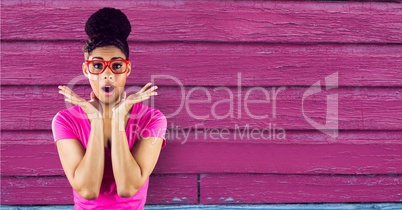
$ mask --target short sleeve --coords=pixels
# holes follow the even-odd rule
[[[150,113],[151,116],[145,126],[142,130],[142,137],[159,137],[163,139],[162,146],[163,149],[166,145],[166,138],[167,120],[165,116],[158,109],[154,109],[152,113]]]
[[[55,143],[57,140],[66,139],[78,139],[76,135],[75,135],[73,131],[71,122],[68,118],[67,116],[63,115],[63,113],[59,112],[54,116],[54,117],[52,121],[52,128],[53,136]]]

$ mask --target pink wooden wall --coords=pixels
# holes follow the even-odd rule
[[[57,86],[69,82],[81,74],[82,53],[81,48],[85,39],[84,24],[89,15],[101,7],[110,6],[122,9],[132,22],[133,31],[129,38],[132,60],[137,67],[128,82],[127,87],[143,85],[155,75],[169,75],[178,79],[184,87],[170,79],[156,79],[155,84],[159,86],[159,94],[155,99],[155,106],[167,115],[178,110],[177,115],[168,118],[169,133],[168,142],[151,177],[147,204],[198,204],[341,202],[402,202],[402,4],[398,1],[391,2],[237,1],[119,1],[115,4],[110,1],[85,2],[81,1],[16,1],[6,0],[1,2],[1,204],[72,204],[72,191],[63,173],[54,145],[51,132],[51,120],[57,111],[66,108],[62,97],[57,94]],[[321,81],[322,91],[304,100],[304,110],[310,118],[321,124],[325,123],[327,95],[338,94],[338,135],[335,139],[320,131],[307,122],[302,112],[303,95],[316,81]],[[276,98],[276,111],[271,110],[273,103],[250,104],[247,109],[243,105],[245,93],[254,87],[262,87],[272,96],[272,88],[284,88]],[[276,128],[285,130],[286,139],[240,138],[237,128],[246,125],[259,131],[266,129],[270,124]],[[233,118],[215,119],[212,114],[212,105],[230,97],[229,92],[234,94]],[[325,90],[325,77],[338,72],[338,88]],[[88,81],[82,80],[73,89],[89,97]],[[211,93],[210,103],[190,104],[190,111],[180,105],[195,100],[208,100],[206,92]],[[227,113],[231,103],[222,103],[213,109],[220,115]],[[260,90],[249,95],[249,99],[266,99]],[[255,115],[268,114],[268,119],[255,119],[247,114],[247,110]],[[211,129],[229,131],[222,137],[211,134]],[[208,119],[193,118],[191,112],[197,115],[210,115]],[[229,89],[215,89],[222,86]]]

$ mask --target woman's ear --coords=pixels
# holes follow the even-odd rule
[[[127,76],[129,76],[130,75],[132,66],[130,60],[127,67]]]
[[[82,65],[82,70],[84,75],[88,78],[89,78],[88,66],[85,64],[85,61]]]
[[[82,64],[82,70],[84,75],[88,78],[89,78],[89,74],[88,67],[84,61]],[[85,52],[84,55],[84,60],[86,60],[90,57],[89,56],[88,52]]]

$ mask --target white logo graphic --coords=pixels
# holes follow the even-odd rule
[[[307,90],[303,95],[302,102],[302,112],[304,117],[308,123],[318,130],[334,138],[338,137],[338,93],[334,94],[327,95],[326,122],[324,125],[316,122],[307,116],[304,111],[304,102],[305,98],[317,93],[321,92],[321,86],[320,81],[318,81],[311,86]],[[338,87],[338,72],[336,72],[326,77],[325,78],[325,84],[326,90],[332,89]],[[314,86],[319,86],[317,87]]]

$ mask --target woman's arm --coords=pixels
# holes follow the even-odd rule
[[[121,197],[131,197],[140,189],[152,172],[158,160],[163,141],[160,137],[154,137],[144,138],[140,140],[133,147],[132,151],[129,149],[127,137],[125,131],[126,118],[129,113],[129,111],[135,103],[139,103],[150,98],[150,97],[158,94],[154,91],[159,87],[155,86],[149,88],[152,83],[147,83],[140,91],[126,98],[126,93],[123,91],[123,97],[119,104],[113,109],[113,115],[111,123],[111,150],[112,166],[118,194]]]
[[[65,96],[65,101],[69,102],[82,108],[86,114],[91,124],[91,129],[86,150],[82,146],[78,140],[60,140],[56,142],[60,159],[64,170],[70,184],[78,194],[82,197],[89,200],[92,199],[96,199],[99,195],[100,187],[103,179],[105,151],[104,130],[103,118],[101,111],[96,108],[97,105],[100,109],[99,103],[93,92],[91,92],[91,100],[87,101],[76,94],[72,90],[66,86],[59,86],[59,93]]]
[[[151,137],[143,138],[136,143],[131,152],[129,148],[126,134],[124,129],[119,129],[118,123],[120,118],[114,119],[112,121],[112,137],[111,154],[113,171],[119,197],[131,197],[140,189],[152,172],[158,160],[163,140],[159,137]]]
[[[103,119],[92,119],[91,124],[91,130],[86,151],[84,149],[78,140],[60,140],[56,142],[62,166],[68,179],[70,184],[80,196],[88,200],[95,199],[98,197],[103,176],[104,168],[104,152]]]

